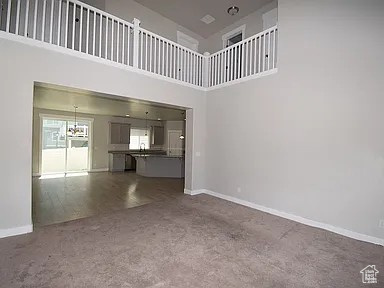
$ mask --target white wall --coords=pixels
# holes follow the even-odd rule
[[[262,15],[266,12],[278,7],[277,0],[272,1],[256,11],[237,21],[231,25],[225,28],[206,39],[202,43],[200,50],[204,52],[208,52],[213,53],[223,49],[223,43],[222,36],[227,33],[243,25],[246,25],[245,34],[245,38],[250,37],[258,33],[263,31],[263,24]]]
[[[279,61],[277,74],[210,92],[207,98],[207,189],[327,224],[384,239],[384,229],[379,227],[379,220],[384,218],[384,103],[383,90],[384,61],[382,29],[384,25],[384,1],[332,0],[279,0]]]
[[[205,187],[204,177],[205,137],[206,98],[203,91],[160,80],[123,69],[102,62],[91,61],[92,57],[78,53],[74,53],[70,55],[0,38],[0,61],[2,68],[0,72],[0,119],[3,124],[12,121],[12,129],[7,132],[7,136],[15,141],[0,141],[0,158],[5,165],[1,165],[0,172],[0,180],[2,187],[0,194],[0,236],[4,230],[31,225],[31,186],[32,164],[32,129],[33,93],[34,81],[49,83],[114,95],[151,101],[188,108],[187,119],[190,123],[187,144],[186,167],[186,189],[200,189]],[[63,48],[57,48],[57,51],[67,51]],[[31,40],[29,43],[36,43]]]
[[[109,157],[108,150],[128,150],[130,145],[123,145],[119,144],[115,145],[109,144],[109,126],[111,122],[116,123],[125,123],[130,124],[132,128],[146,128],[146,121],[141,119],[128,118],[122,117],[116,117],[100,115],[95,115],[82,113],[78,113],[78,117],[89,118],[93,119],[92,150],[92,165],[91,170],[108,169],[109,167]],[[39,174],[39,150],[41,137],[40,132],[40,114],[60,116],[73,117],[73,113],[61,111],[43,109],[33,108],[33,149],[32,160],[33,168],[32,170],[33,174]],[[148,120],[148,126],[164,126],[164,121],[154,121]],[[155,147],[150,147],[153,149],[164,149],[163,145]]]

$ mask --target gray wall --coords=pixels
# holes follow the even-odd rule
[[[12,122],[12,128],[7,133],[7,137],[15,141],[0,141],[0,158],[5,165],[1,165],[0,172],[0,180],[2,187],[0,194],[0,235],[7,229],[31,225],[31,191],[32,157],[33,89],[35,81],[54,84],[93,91],[102,93],[151,101],[188,108],[187,119],[190,123],[187,140],[186,171],[186,179],[185,188],[190,189],[201,189],[205,187],[205,139],[206,97],[203,91],[156,79],[106,64],[89,60],[94,59],[78,53],[70,55],[1,38],[0,43],[1,50],[0,61],[4,69],[0,69],[0,119],[2,123]]]
[[[207,189],[313,220],[384,239],[384,229],[379,228],[379,220],[384,218],[384,99],[383,94],[384,56],[383,52],[384,1],[330,0],[279,0],[279,61],[277,74],[210,92],[207,98]]]

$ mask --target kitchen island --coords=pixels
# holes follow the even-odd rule
[[[112,172],[122,172],[132,170],[136,170],[136,162],[133,156],[131,155],[137,154],[141,154],[140,150],[110,150],[109,152],[108,150],[109,156],[109,171]],[[148,150],[144,153],[147,154],[166,155],[166,151],[160,150]]]
[[[172,156],[166,155],[144,154],[132,154],[130,155],[136,159],[136,174],[147,177],[159,177],[180,178],[184,178],[184,155]]]

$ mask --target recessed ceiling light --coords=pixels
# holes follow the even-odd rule
[[[127,117],[130,117],[130,115],[128,114],[124,115]]]
[[[209,24],[215,21],[215,18],[210,15],[207,15],[200,19],[201,21],[207,24]]]
[[[161,121],[161,118],[156,119],[159,121]]]
[[[229,7],[227,10],[227,13],[232,16],[236,15],[239,11],[239,7],[235,6],[231,6],[233,7]]]

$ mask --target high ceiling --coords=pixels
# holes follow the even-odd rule
[[[148,8],[157,12],[167,18],[205,38],[206,38],[218,32],[240,19],[261,8],[272,0],[133,0]],[[240,8],[239,13],[234,16],[230,16],[227,12],[227,9],[232,6],[236,6]],[[207,15],[213,16],[216,20],[210,24],[203,23],[200,19]]]
[[[124,117],[128,114],[130,118],[146,119],[145,111],[148,111],[148,120],[185,120],[185,112],[182,108],[165,106],[161,104],[114,96],[98,93],[59,86],[55,86],[44,84],[39,84],[35,86],[34,95],[34,107],[37,108],[54,110],[70,112],[74,112],[74,105],[78,106],[77,112],[87,114],[100,115]]]

